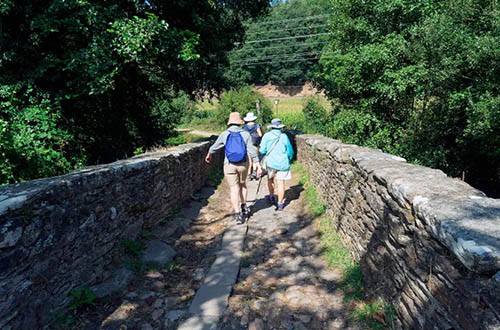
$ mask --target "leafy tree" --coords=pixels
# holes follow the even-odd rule
[[[271,82],[279,84],[296,84],[312,79],[313,65],[319,57],[322,46],[327,40],[325,34],[327,30],[327,12],[330,5],[328,0],[289,0],[272,2],[273,7],[269,15],[249,22],[247,26],[245,43],[230,53],[231,66],[226,72],[227,79],[236,84],[260,83]],[[299,36],[314,35],[307,37]]]
[[[476,0],[445,1],[415,0],[396,1],[384,0],[333,0],[330,23],[331,39],[326,49],[332,54],[321,59],[318,80],[320,86],[337,105],[333,113],[334,118],[330,135],[365,136],[364,142],[373,141],[373,137],[382,134],[386,150],[395,150],[411,160],[430,166],[439,167],[455,177],[465,170],[467,180],[494,195],[499,195],[500,167],[498,110],[500,66],[500,12],[495,2]],[[349,126],[365,117],[375,124]]]
[[[216,109],[216,121],[222,125],[226,125],[230,112],[240,112],[243,118],[248,112],[252,112],[256,113],[255,107],[256,100],[259,100],[260,104],[260,112],[258,115],[257,123],[264,127],[272,120],[273,113],[272,112],[272,106],[269,100],[267,99],[261,94],[255,91],[249,86],[244,86],[237,89],[232,89],[223,93],[222,93],[220,101]]]
[[[54,164],[45,166],[36,157],[27,162],[14,160],[29,157],[19,149],[14,149],[7,153],[9,158],[2,161],[2,171],[12,173],[3,176],[0,183],[18,181],[20,176],[7,169],[20,168],[23,162],[34,168],[21,175],[24,179],[61,173],[80,164],[82,159],[87,158],[90,163],[108,162],[131,154],[138,147],[150,147],[172,134],[172,129],[181,117],[177,100],[182,90],[188,95],[206,90],[219,90],[226,85],[220,68],[227,63],[226,52],[232,49],[235,43],[243,41],[244,33],[242,21],[265,12],[269,5],[265,0],[222,1],[202,0],[147,1],[129,0],[110,1],[84,0],[72,1],[56,0],[30,1],[22,2],[2,1],[0,5],[0,44],[2,56],[0,60],[0,88],[1,94],[0,124],[3,142],[14,138],[10,133],[23,122],[17,118],[31,117],[30,110],[38,114],[39,121],[25,121],[25,130],[39,131],[39,127],[47,127],[53,140],[47,140],[35,134],[31,143],[28,137],[19,136],[23,145],[43,145],[51,152]],[[2,144],[2,151],[9,147]]]

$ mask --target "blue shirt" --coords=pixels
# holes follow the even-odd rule
[[[278,129],[273,129],[272,131],[268,132],[264,135],[260,144],[259,152],[263,157],[270,149],[271,151],[267,157],[267,166],[271,168],[275,169],[279,171],[288,171],[290,168],[290,162],[294,155],[293,148],[287,135],[283,133]],[[276,141],[278,141],[274,148],[273,146]]]

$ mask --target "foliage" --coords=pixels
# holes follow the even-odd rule
[[[239,48],[230,53],[231,66],[225,73],[228,80],[236,84],[260,83],[271,82],[278,84],[299,84],[311,79],[314,68],[314,64],[317,60],[314,55],[320,53],[322,44],[328,39],[326,35],[317,35],[326,32],[327,19],[324,15],[330,6],[330,0],[288,0],[274,3],[270,12],[267,16],[253,20],[247,26],[245,43]],[[304,35],[316,35],[307,37],[291,38]],[[282,39],[278,40],[262,41],[270,39]],[[304,58],[312,59],[304,62]]]
[[[55,0],[25,2],[3,1],[0,6],[1,53],[0,66],[0,154],[0,183],[15,182],[38,177],[63,173],[88,161],[92,164],[112,161],[129,155],[140,146],[147,149],[169,137],[185,111],[190,112],[188,96],[208,90],[216,92],[227,85],[220,66],[228,62],[226,53],[244,38],[243,20],[263,14],[270,4],[263,0],[246,0],[234,2],[205,0],[143,1],[95,1],[91,0],[69,1]],[[18,148],[10,147],[17,142]]]
[[[140,256],[145,247],[144,243],[141,242],[137,240],[131,239],[122,239],[122,245],[127,253],[131,255],[136,257]]]
[[[97,298],[94,292],[92,291],[87,287],[82,287],[82,288],[71,290],[70,293],[73,297],[73,299],[70,304],[69,306],[70,310],[75,311],[85,307],[95,306],[95,299]]]
[[[387,151],[395,152],[414,162],[443,169],[452,176],[458,176],[464,171],[469,182],[493,195],[499,196],[500,164],[500,129],[498,113],[500,90],[497,85],[500,74],[500,12],[495,2],[472,0],[451,1],[411,0],[406,1],[374,0],[333,0],[330,22],[331,39],[325,50],[331,53],[320,60],[317,81],[331,100],[337,100],[327,135],[366,145],[380,147]]]
[[[322,106],[318,97],[310,97],[306,99],[305,104],[303,110],[305,117],[306,127],[306,131],[313,131],[313,130],[322,134],[325,134],[325,128],[327,123],[326,119],[328,114],[326,109]]]
[[[231,89],[221,94],[221,99],[216,109],[216,120],[221,125],[226,125],[230,113],[236,111],[241,114],[242,118],[249,112],[254,112],[259,118],[255,121],[264,127],[271,121],[273,115],[270,101],[261,94],[255,91],[249,86],[244,86],[237,89]],[[256,100],[259,100],[260,104],[260,114],[257,115],[256,110]]]
[[[185,134],[179,134],[175,136],[169,138],[165,140],[165,146],[175,146],[187,143],[193,143],[205,141],[207,140],[207,137],[206,137],[199,135],[187,133],[183,133]]]

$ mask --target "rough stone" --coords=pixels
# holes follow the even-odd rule
[[[249,330],[264,330],[264,323],[262,319],[257,318],[249,324],[248,329]]]
[[[109,295],[113,293],[121,291],[127,288],[128,284],[133,280],[134,275],[133,271],[125,268],[120,268],[115,272],[113,276],[110,280],[99,285],[95,286],[90,289],[95,293],[97,297],[101,298]]]
[[[187,312],[186,310],[171,310],[167,312],[167,319],[171,321],[175,321],[179,319],[184,316]]]
[[[155,309],[152,313],[151,315],[152,319],[156,321],[157,320],[164,314],[164,311],[161,309]]]
[[[147,242],[147,246],[143,253],[141,260],[145,263],[151,263],[156,264],[160,266],[164,266],[171,261],[172,261],[176,254],[176,251],[164,242],[159,240],[155,240]]]

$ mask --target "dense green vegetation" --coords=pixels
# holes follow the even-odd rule
[[[275,1],[269,15],[250,22],[247,26],[245,43],[230,53],[231,64],[226,72],[226,76],[230,82],[236,85],[272,82],[278,84],[299,84],[311,79],[313,75],[314,65],[317,61],[322,48],[328,40],[327,33],[328,8],[330,7],[330,0],[291,0],[286,2]]]
[[[500,195],[500,12],[495,1],[467,0],[454,1],[408,0],[403,1],[379,0],[332,0],[332,14],[330,20],[331,39],[326,49],[332,53],[321,59],[317,77],[318,84],[335,103],[327,124],[319,128],[324,134],[350,142],[373,146],[404,156],[410,161],[441,169],[453,176],[460,176],[464,170],[466,181],[494,196]]]
[[[0,183],[10,183],[38,177],[59,174],[87,163],[107,162],[129,155],[139,147],[149,148],[159,143],[172,134],[172,130],[180,120],[186,104],[186,96],[198,92],[219,90],[226,85],[222,69],[227,63],[227,52],[244,39],[243,21],[261,14],[269,7],[268,1],[260,0],[227,1],[197,0],[148,1],[132,0],[109,1],[85,0],[72,1],[52,0],[19,2],[7,0],[0,3],[0,143]]]

